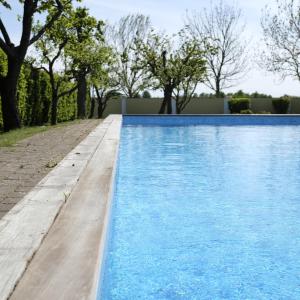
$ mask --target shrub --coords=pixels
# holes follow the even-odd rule
[[[249,110],[250,108],[250,100],[247,98],[236,98],[228,101],[229,108],[230,112],[234,114],[235,113],[241,113],[241,111],[245,110]]]
[[[253,114],[253,111],[251,109],[247,109],[246,110],[242,110],[241,109],[240,114]]]
[[[142,98],[147,98],[147,99],[151,98],[151,95],[149,91],[145,90],[142,95]]]
[[[275,113],[280,114],[285,114],[287,113],[291,102],[289,97],[286,96],[278,99],[273,99],[272,102],[273,107],[275,111]]]

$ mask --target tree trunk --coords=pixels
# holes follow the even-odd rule
[[[168,93],[166,97],[167,97],[167,112],[168,114],[172,114],[172,92],[170,93]]]
[[[220,79],[218,78],[216,78],[216,98],[220,98],[221,93],[220,86]]]
[[[49,119],[49,112],[50,106],[50,102],[46,101],[43,102],[42,117],[42,124],[48,123]]]
[[[173,89],[171,85],[167,85],[165,88],[164,93],[164,98],[166,102],[167,106],[167,112],[168,114],[172,114],[172,97]]]
[[[179,101],[177,98],[176,105],[176,114],[181,114],[182,108],[181,110],[181,105],[178,103]]]
[[[103,99],[99,99],[98,102],[98,117],[99,119],[102,118],[104,110],[102,100]]]
[[[95,98],[91,96],[90,98],[91,100],[91,104],[89,117],[90,119],[94,117],[95,103]]]
[[[77,117],[81,119],[84,119],[86,116],[86,103],[87,85],[86,76],[84,72],[80,72],[78,76],[78,80],[77,97]]]
[[[171,85],[166,85],[164,88],[164,98],[159,111],[159,114],[164,114],[167,107],[167,112],[168,114],[172,114],[172,97],[173,89]]]
[[[166,105],[167,103],[165,98],[164,98],[161,105],[159,112],[159,114],[164,114],[165,112]]]
[[[20,120],[18,111],[17,90],[17,86],[22,64],[17,60],[9,58],[8,61],[8,71],[6,76],[2,78],[0,86],[0,90],[2,106],[2,111],[4,130],[6,132],[12,129],[20,128]]]
[[[129,99],[133,99],[134,97],[132,90],[129,88],[128,91],[128,97]]]
[[[57,111],[58,101],[58,97],[56,92],[52,92],[52,96],[51,109],[51,125],[56,125],[57,123]]]

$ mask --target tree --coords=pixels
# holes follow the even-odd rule
[[[73,73],[77,81],[77,114],[78,118],[86,118],[86,98],[88,91],[87,76],[91,73],[94,68],[96,68],[103,63],[103,58],[106,57],[106,46],[104,46],[104,38],[103,33],[104,21],[97,21],[94,17],[90,16],[87,8],[78,7],[71,13],[72,29],[70,32],[70,41],[67,45],[66,50],[66,54],[69,58],[68,62]]]
[[[281,75],[282,79],[286,78],[288,76],[300,80],[300,13],[299,15],[300,5],[299,1],[289,0],[276,0],[277,6],[277,11],[273,12],[270,8],[267,7],[264,12],[261,23],[262,25],[264,40],[267,49],[262,54],[262,62],[267,71],[273,72]]]
[[[94,68],[91,74],[91,81],[92,87],[96,97],[97,103],[97,114],[98,118],[102,118],[104,112],[107,106],[108,101],[115,98],[120,96],[122,94],[118,90],[118,85],[115,78],[113,77],[115,74],[112,70],[113,63],[115,62],[115,57],[113,56],[110,48],[102,48],[102,50],[106,49],[105,53],[102,53],[103,57],[103,63]],[[92,96],[92,102],[90,116],[91,119],[94,115],[95,100]]]
[[[205,84],[216,93],[216,97],[220,97],[222,90],[235,86],[240,81],[246,73],[248,68],[247,49],[247,41],[243,39],[244,26],[241,22],[241,10],[233,6],[226,5],[222,0],[219,1],[216,5],[212,5],[209,9],[205,9],[199,13],[195,13],[186,17],[186,25],[190,33],[194,38],[202,40],[209,39],[210,44],[215,48],[216,52],[208,52],[204,55],[207,61],[207,75]]]
[[[203,82],[206,74],[206,65],[203,61],[203,54],[204,54],[199,45],[198,54],[201,57],[197,58],[197,54],[195,57],[191,57],[188,65],[185,66],[186,70],[186,73],[179,84],[174,90],[174,94],[176,102],[176,108],[178,115],[182,112],[191,100],[196,95],[195,91],[200,82]],[[191,45],[197,41],[192,40]],[[202,64],[198,59],[202,59]]]
[[[61,91],[62,83],[67,80],[72,80],[63,69],[60,73],[56,70],[56,66],[59,62],[62,63],[62,55],[63,51],[70,39],[69,35],[70,23],[67,15],[61,18],[50,28],[48,28],[41,38],[36,43],[36,47],[35,59],[32,59],[32,67],[38,69],[43,69],[49,76],[51,88],[51,124],[54,125],[57,123],[57,111],[59,99],[66,95],[71,93],[76,90],[77,86],[75,84],[68,90]],[[34,27],[34,31],[40,31],[40,25],[38,24]],[[47,18],[51,18],[50,14]]]
[[[237,92],[232,94],[232,97],[237,98],[249,98],[250,96],[250,94],[243,92],[245,91],[239,90]]]
[[[172,111],[171,101],[175,90],[177,90],[177,108],[179,108],[179,113],[182,107],[179,96],[182,89],[185,96],[188,96],[188,93],[192,94],[195,90],[195,86],[203,79],[206,71],[203,46],[198,40],[188,38],[183,31],[180,31],[178,34],[172,37],[178,37],[177,46],[175,48],[175,41],[170,39],[169,36],[157,34],[153,32],[150,34],[146,42],[140,41],[137,45],[137,51],[141,54],[140,63],[140,68],[142,68],[149,74],[148,81],[152,81],[152,85],[154,89],[163,89],[164,97],[159,113],[165,113],[166,109],[169,115]],[[209,46],[206,51],[212,51]],[[190,89],[193,84],[194,88]]]
[[[64,10],[65,6],[69,4],[72,0],[51,0],[47,1],[37,0],[18,0],[23,5],[22,32],[20,41],[18,45],[15,45],[12,41],[8,32],[1,18],[0,19],[0,30],[2,37],[0,35],[0,46],[7,56],[7,71],[6,75],[0,77],[0,90],[4,128],[5,131],[20,127],[20,120],[18,111],[17,90],[18,81],[23,63],[29,46],[39,40],[43,35],[47,29],[51,27],[60,16]],[[47,21],[41,26],[39,31],[32,35],[32,29],[33,19],[36,14],[47,12],[50,8],[53,12],[52,17],[47,19]],[[10,10],[9,2],[1,0],[1,4]]]
[[[98,105],[97,112],[97,116],[98,118],[102,118],[107,105],[110,100],[118,98],[121,94],[115,89],[111,89],[103,86],[101,87],[95,85],[93,86],[96,96],[97,103]],[[93,115],[91,110],[90,119]]]
[[[257,91],[255,92],[250,95],[252,99],[253,98],[272,98],[272,96],[270,95],[259,93]]]
[[[126,97],[133,98],[141,92],[147,87],[147,82],[144,69],[138,67],[139,58],[140,54],[136,50],[135,44],[137,40],[144,40],[150,29],[150,18],[141,14],[130,14],[120,19],[120,21],[116,24],[107,28],[106,33],[108,43],[113,48],[116,58],[113,70],[115,79],[118,84],[118,88]]]

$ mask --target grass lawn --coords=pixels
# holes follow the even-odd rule
[[[11,146],[15,145],[18,142],[35,134],[46,131],[51,129],[73,124],[76,124],[80,122],[80,120],[75,120],[73,121],[72,121],[60,123],[54,126],[46,125],[43,126],[25,127],[7,132],[0,132],[0,147],[4,147]]]

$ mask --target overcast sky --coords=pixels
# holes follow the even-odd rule
[[[164,30],[168,33],[173,33],[179,30],[183,24],[183,20],[186,10],[192,11],[200,11],[205,7],[209,7],[211,1],[205,0],[111,0],[83,0],[80,4],[89,8],[92,15],[99,19],[103,19],[109,22],[115,22],[121,17],[129,13],[139,12],[150,16],[153,26],[159,30]],[[280,96],[284,94],[295,95],[300,95],[300,82],[291,79],[287,79],[282,83],[277,76],[265,72],[257,67],[252,63],[254,67],[245,79],[238,86],[228,91],[234,91],[241,89],[247,92],[252,92],[257,91],[262,93],[271,94],[274,96]],[[252,49],[256,49],[261,37],[260,19],[264,5],[275,6],[276,0],[239,0],[233,1],[229,0],[226,2],[230,4],[234,3],[242,9],[243,17],[245,19],[247,27],[247,35],[250,40],[251,37],[251,45]],[[1,5],[0,10],[1,16],[4,20],[13,39],[18,39],[20,32],[20,24],[15,21],[17,14],[20,14],[20,5],[16,5],[13,12],[6,11]],[[208,90],[201,86],[199,92],[203,91],[207,92]],[[14,0],[9,3],[15,3],[18,1]]]

